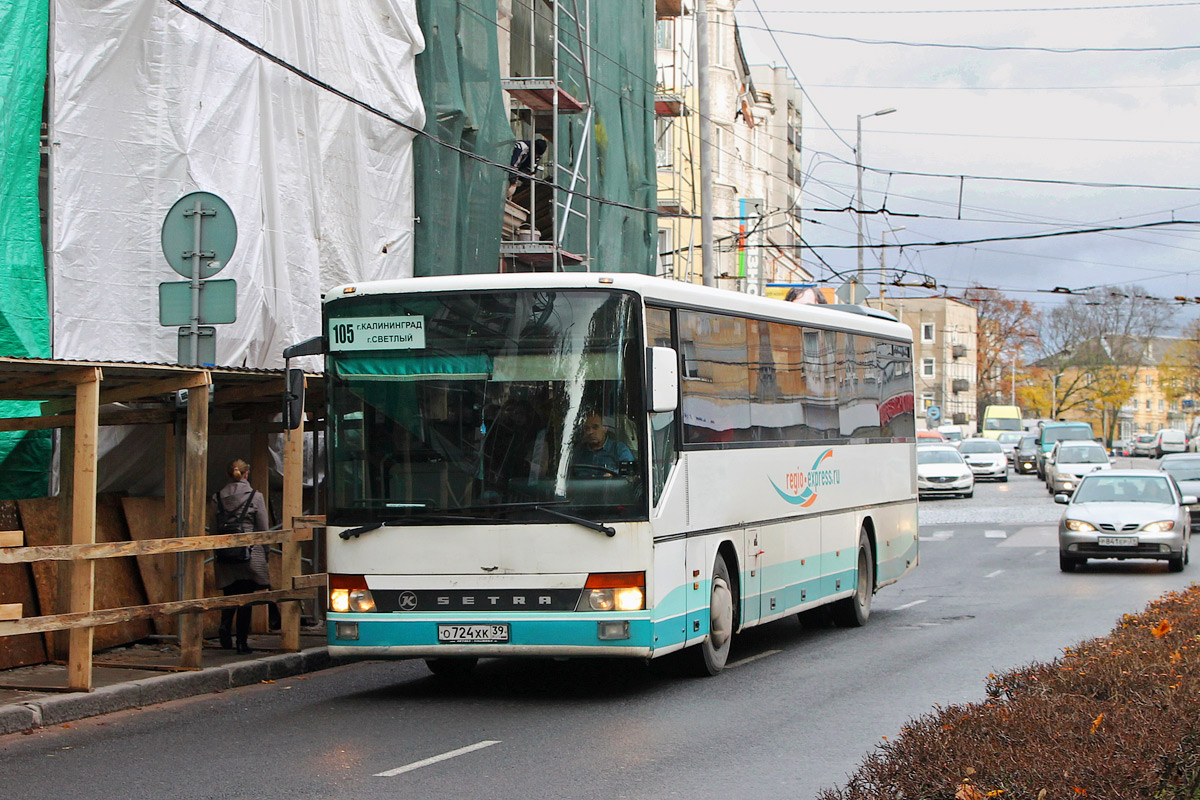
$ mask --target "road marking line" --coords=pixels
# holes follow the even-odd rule
[[[1040,550],[1036,553],[1035,553],[1033,557],[1039,557],[1044,555],[1047,551],[1043,549],[1044,550]]]
[[[985,538],[992,538],[1007,539],[1007,533],[1002,530],[989,530],[985,532]]]
[[[944,532],[940,532],[934,533],[928,536],[920,536],[919,541],[945,541],[954,536],[954,531],[946,531]]]
[[[997,570],[984,576],[986,579],[995,577],[1003,573],[1005,570]]]
[[[500,740],[485,740],[472,745],[415,762],[376,774],[373,777],[391,777],[427,766],[494,745],[499,744]]]
[[[893,609],[895,611],[904,610],[926,602],[927,602],[929,598],[916,600],[899,606]]]
[[[725,669],[730,669],[738,667],[781,652],[781,650],[769,650],[725,665]]]

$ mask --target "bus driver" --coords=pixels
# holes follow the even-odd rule
[[[576,445],[572,458],[572,472],[578,477],[615,477],[620,475],[620,463],[630,463],[634,461],[632,453],[628,446],[609,435],[600,414],[593,411],[586,414],[581,431],[582,441]]]

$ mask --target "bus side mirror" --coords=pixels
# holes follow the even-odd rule
[[[674,349],[665,347],[648,347],[646,351],[646,392],[648,412],[674,412],[678,406],[679,383],[678,378],[678,355]]]
[[[283,413],[284,426],[286,430],[295,430],[300,426],[304,413],[305,377],[303,369],[288,369],[286,375],[286,384]]]

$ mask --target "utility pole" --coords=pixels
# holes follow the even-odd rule
[[[712,131],[709,71],[709,45],[708,0],[698,0],[696,7],[697,56],[697,84],[699,112],[699,145],[700,179],[702,283],[706,286],[715,286],[715,273],[713,235]]]

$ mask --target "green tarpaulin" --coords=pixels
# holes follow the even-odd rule
[[[47,0],[0,0],[0,288],[0,356],[50,357],[46,286],[39,211],[40,136],[46,68],[49,5]],[[45,496],[51,443],[48,431],[25,433],[0,433],[0,499]],[[0,402],[0,417],[38,415],[37,403]]]

